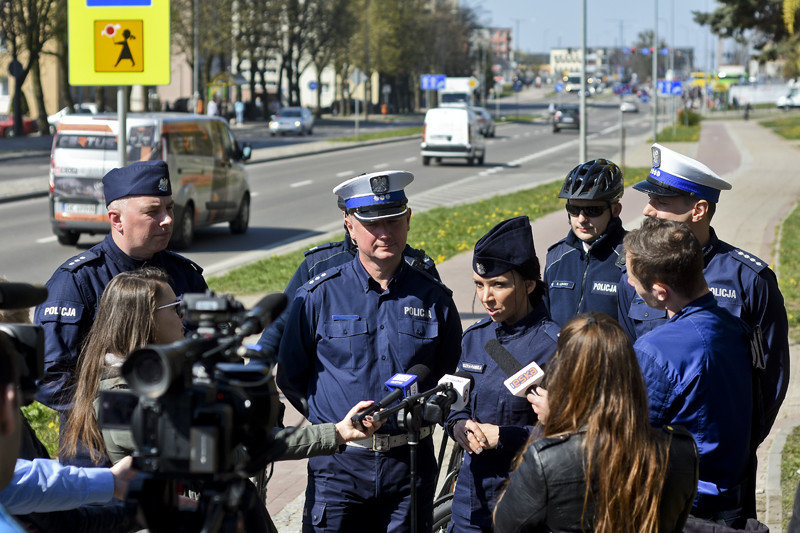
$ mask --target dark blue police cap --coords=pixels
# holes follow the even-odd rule
[[[107,206],[115,200],[127,196],[137,195],[150,196],[171,196],[172,192],[167,163],[160,161],[147,161],[135,162],[125,167],[112,169],[103,178],[104,193]]]
[[[531,225],[527,216],[519,216],[499,223],[475,243],[472,265],[475,272],[482,277],[489,278],[503,274],[511,270],[516,270],[526,278],[536,280],[540,277],[539,264],[535,250]]]

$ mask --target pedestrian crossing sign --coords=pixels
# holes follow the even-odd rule
[[[143,33],[143,20],[97,20],[93,22],[95,27],[94,38],[94,67],[96,72],[144,72],[144,43],[146,37]]]
[[[71,85],[96,86],[144,85],[166,85],[170,83],[170,0],[68,0],[69,81]]]

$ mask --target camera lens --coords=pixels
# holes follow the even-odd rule
[[[140,357],[134,369],[134,373],[136,377],[137,382],[143,385],[155,385],[161,382],[164,378],[164,368],[161,360],[155,352],[147,352]]]

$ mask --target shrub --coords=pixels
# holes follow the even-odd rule
[[[700,114],[692,110],[681,107],[678,111],[678,123],[683,124],[681,125],[695,126],[699,124],[702,118]],[[688,124],[686,123],[688,118]]]

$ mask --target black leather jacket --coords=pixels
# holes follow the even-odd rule
[[[590,498],[582,529],[580,521],[583,511],[585,484],[582,446],[584,431],[556,438],[540,439],[528,447],[524,454],[524,460],[517,470],[512,473],[506,492],[496,507],[494,521],[494,533],[539,532],[569,532],[592,531],[593,517],[593,506]],[[661,430],[653,430],[665,439],[672,433],[672,440],[669,451],[669,466],[662,493],[661,510],[659,520],[659,532],[680,532],[691,510],[698,481],[698,456],[694,441],[690,433],[681,427],[665,428]]]

